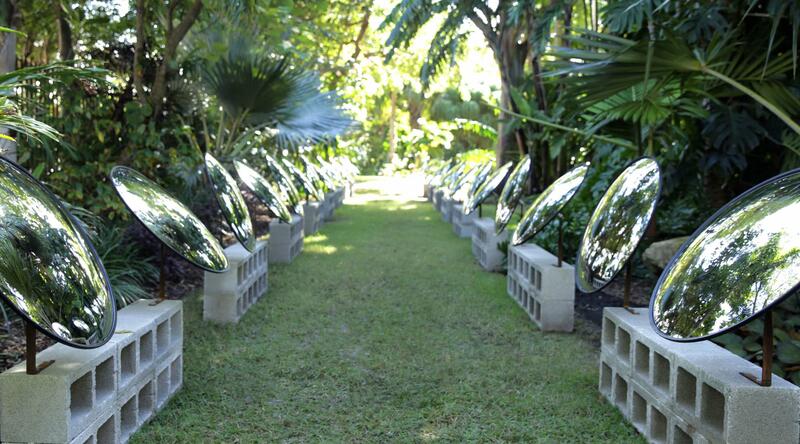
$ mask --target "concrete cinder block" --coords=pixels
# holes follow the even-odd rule
[[[309,236],[315,234],[319,230],[320,224],[320,202],[307,201],[303,204],[304,212],[303,218],[304,220],[304,235]]]
[[[115,344],[107,344],[97,349],[85,350],[74,349],[61,344],[57,344],[37,354],[38,362],[54,360],[52,364],[37,375],[25,374],[25,362],[21,363],[0,375],[0,439],[4,442],[68,442],[93,423],[106,411],[112,410],[117,390],[117,365]]]
[[[644,402],[648,409],[646,435],[651,442],[797,442],[800,432],[800,388],[774,375],[772,387],[760,387],[742,376],[741,372],[760,374],[759,367],[708,341],[693,343],[676,343],[662,338],[650,327],[646,309],[637,309],[635,315],[622,308],[605,308],[601,341],[600,390],[609,400],[614,400],[614,377],[627,381],[635,394],[631,394],[630,404],[622,413],[638,427],[642,417],[640,407]]]
[[[235,323],[241,318],[250,306],[258,300],[267,290],[268,263],[269,245],[267,241],[258,241],[253,252],[249,252],[238,244],[232,245],[225,249],[227,256],[230,251],[229,262],[229,270],[223,273],[205,273],[204,289],[203,316],[205,320],[222,323]]]
[[[37,375],[26,375],[24,362],[0,374],[0,439],[4,442],[120,442],[120,412],[124,405],[126,415],[139,408],[139,401],[131,402],[132,393],[137,392],[153,378],[157,361],[172,355],[182,355],[183,332],[182,301],[165,301],[152,306],[152,301],[141,300],[118,311],[117,331],[108,343],[96,349],[82,350],[56,344],[39,353],[37,359],[40,363],[49,360],[55,361]]]
[[[432,201],[433,205],[436,210],[437,211],[441,212],[441,205],[444,193],[444,191],[438,188],[433,188],[432,191]]]
[[[457,236],[464,238],[471,238],[475,230],[474,226],[474,222],[477,218],[477,213],[473,212],[468,215],[463,214],[463,202],[454,202],[453,205],[452,221],[453,225],[453,229]]]
[[[494,221],[489,218],[478,218],[473,222],[475,230],[472,237],[473,253],[481,266],[485,270],[494,272],[502,270],[504,257],[503,253],[498,247],[500,243],[507,242],[509,238],[508,232],[504,230],[499,234],[495,234],[494,225]]]
[[[276,220],[270,221],[269,256],[269,263],[290,263],[301,253],[303,248],[304,230],[303,218],[294,214],[291,223],[286,223]]]
[[[532,244],[524,244],[517,246],[511,246],[509,250],[508,263],[508,281],[514,281],[513,285],[509,285],[510,295],[515,298],[537,326],[543,331],[572,331],[574,324],[574,277],[573,266],[563,261],[561,267],[557,267],[557,258],[539,246]]]
[[[441,212],[443,221],[448,222],[446,223],[451,223],[453,219],[454,207],[454,201],[447,197],[443,197],[441,204]]]

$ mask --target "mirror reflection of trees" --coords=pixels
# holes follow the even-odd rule
[[[510,175],[504,187],[498,200],[497,208],[495,218],[495,231],[498,233],[502,231],[508,223],[521,197],[531,169],[531,156],[525,155],[523,159],[519,162]]]
[[[576,283],[581,291],[588,293],[599,290],[606,286],[623,267],[634,251],[645,232],[655,210],[660,184],[660,171],[656,160],[645,158],[637,161],[624,170],[611,185],[598,204],[587,225],[579,246],[579,253],[576,263]]]
[[[302,189],[307,199],[313,199],[317,201],[321,201],[324,200],[324,195],[304,173],[287,159],[285,157],[282,161],[283,165],[286,169],[294,178],[296,186],[300,189]]]
[[[492,173],[484,183],[479,186],[468,201],[466,206],[470,213],[476,210],[484,201],[490,197],[501,184],[505,181],[513,166],[513,162],[509,161]]]
[[[253,251],[255,247],[255,238],[253,225],[244,199],[234,179],[214,157],[207,153],[205,157],[205,166],[213,189],[223,215],[236,237],[248,251]]]
[[[131,168],[118,166],[113,169],[110,176],[113,185],[126,205],[137,218],[163,243],[190,262],[206,270],[221,272],[228,267],[227,259],[221,246],[208,229],[190,210],[179,201],[171,196],[158,185]]]
[[[584,181],[588,168],[587,163],[576,167],[566,173],[553,183],[534,200],[515,230],[512,241],[515,246],[525,242],[534,236],[548,224],[574,196]]]
[[[103,268],[86,235],[66,211],[41,184],[6,160],[0,158],[0,292],[8,303],[43,329],[66,344],[81,347],[96,347],[106,342],[113,333],[115,310],[112,293]]]
[[[293,208],[297,207],[300,203],[301,199],[300,194],[292,181],[292,179],[288,172],[270,155],[265,155],[265,164],[271,179],[277,184],[285,198],[286,204]]]
[[[273,214],[281,220],[287,223],[291,222],[292,217],[288,209],[283,203],[280,198],[280,194],[266,179],[253,169],[240,161],[234,161],[236,172],[242,182]]]
[[[676,338],[696,338],[714,335],[747,321],[781,299],[800,282],[800,174],[796,173],[759,187],[734,201],[724,209],[699,233],[691,239],[676,261],[666,270],[653,294],[652,313],[656,325],[663,333]]]

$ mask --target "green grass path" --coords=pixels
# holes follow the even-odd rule
[[[505,276],[483,272],[472,258],[469,240],[458,239],[427,202],[388,195],[374,195],[388,180],[374,178],[360,185],[362,198],[337,210],[335,221],[325,225],[320,234],[306,239],[305,250],[291,266],[270,265],[270,291],[234,326],[217,326],[202,322],[202,303],[198,295],[185,302],[185,386],[158,416],[133,438],[133,442],[485,442],[489,441],[600,442],[642,442],[615,409],[602,400],[597,390],[597,350],[575,334],[541,334],[505,292]]]

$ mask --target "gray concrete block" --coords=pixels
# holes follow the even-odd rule
[[[437,211],[441,212],[441,206],[444,193],[444,191],[440,189],[436,188],[435,187],[432,191],[432,201],[433,205],[436,210]]]
[[[230,265],[229,270],[223,273],[205,273],[203,304],[203,316],[205,320],[221,323],[236,323],[250,307],[267,291],[269,243],[265,241],[258,241],[252,254],[242,248],[247,254],[242,256],[239,243],[226,248],[226,256],[230,249],[233,253],[233,259],[229,258]]]
[[[315,234],[319,230],[320,224],[320,202],[307,201],[303,204],[304,212],[303,216],[304,222],[304,235],[309,236]]]
[[[126,404],[126,414],[135,406],[128,402],[132,393],[152,379],[158,361],[168,355],[181,353],[183,336],[182,305],[181,301],[165,301],[153,306],[151,301],[141,300],[118,311],[117,331],[108,343],[96,349],[82,350],[56,344],[39,353],[37,357],[39,362],[54,360],[52,364],[37,375],[26,375],[24,361],[0,375],[0,439],[4,442],[96,442],[118,442],[120,430],[119,408]]]
[[[274,220],[270,224],[269,253],[269,263],[290,263],[301,253],[303,248],[304,230],[303,220],[299,215],[294,215],[290,224]]]
[[[452,219],[453,229],[457,236],[464,238],[471,238],[475,230],[474,226],[474,222],[477,218],[477,214],[474,212],[467,215],[463,214],[463,202],[453,202]]]
[[[573,267],[564,261],[561,267],[557,267],[557,258],[542,248],[533,244],[524,244],[510,247],[508,258],[508,268],[509,292],[529,315],[533,322],[543,331],[572,331],[574,324],[574,280]]]
[[[651,442],[797,442],[800,432],[800,388],[774,375],[772,387],[760,387],[742,376],[741,372],[760,373],[759,367],[708,341],[693,343],[676,343],[662,338],[650,327],[646,309],[638,309],[635,315],[621,308],[605,308],[604,313],[601,347],[600,391],[609,399],[613,399],[614,382],[609,385],[609,377],[625,379],[635,390],[637,403],[646,403],[651,410],[646,435]],[[628,413],[638,411],[632,403],[630,408],[622,413],[636,425],[637,420]]]
[[[498,245],[503,242],[508,241],[509,237],[508,231],[504,230],[499,234],[495,234],[494,227],[494,221],[489,218],[479,218],[474,220],[474,232],[472,238],[473,248],[473,252],[482,268],[488,271],[501,271],[503,266],[504,253],[498,249]]]

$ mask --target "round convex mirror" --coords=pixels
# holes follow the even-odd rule
[[[516,228],[512,238],[513,245],[520,245],[533,237],[548,225],[562,210],[577,192],[583,183],[588,170],[588,162],[574,168],[563,175],[553,183],[535,199]]]
[[[267,168],[270,172],[270,176],[278,185],[280,189],[286,196],[288,200],[288,204],[293,207],[299,204],[301,200],[299,193],[293,182],[288,172],[282,167],[280,163],[270,156],[266,154],[265,159]]]
[[[280,193],[262,176],[257,172],[245,164],[239,161],[234,161],[234,166],[238,176],[244,185],[278,218],[284,222],[290,223],[292,219],[290,212],[280,199]]]
[[[511,171],[514,163],[509,161],[499,168],[486,179],[468,199],[464,207],[465,214],[470,214],[473,212],[496,191],[505,180]]]
[[[88,237],[77,221],[51,192],[19,166],[0,156],[0,296],[22,317],[48,336],[71,347],[82,348],[96,348],[106,343],[114,333],[116,318],[115,301],[106,271]]]
[[[800,168],[776,177],[753,188],[726,205],[704,223],[682,246],[662,273],[652,294],[650,305],[651,321],[661,335],[676,341],[694,341],[708,339],[736,328],[771,309],[797,290],[800,281]]]
[[[476,174],[473,181],[469,184],[469,189],[467,192],[467,202],[475,195],[477,191],[486,181],[492,173],[494,167],[493,162],[489,161],[482,165],[479,170]]]
[[[115,166],[110,173],[111,182],[121,199],[137,219],[157,238],[165,245],[197,267],[212,272],[223,272],[228,268],[228,262],[222,247],[203,223],[182,203],[170,195],[157,184],[135,170],[124,166]]]
[[[581,292],[588,293],[599,291],[609,284],[624,266],[637,247],[647,228],[654,213],[660,192],[660,168],[653,158],[641,158],[629,165],[615,180],[603,196],[589,220],[579,245],[575,268],[575,278],[576,284]]]
[[[310,179],[298,168],[287,159],[285,157],[282,161],[284,167],[295,179],[297,184],[301,187],[306,195],[306,199],[312,199],[319,201],[324,200],[324,197]]]
[[[235,180],[211,154],[205,153],[205,169],[214,190],[218,204],[224,217],[237,239],[251,253],[255,247],[255,238],[253,226],[247,206]]]
[[[531,165],[531,159],[529,155],[525,155],[511,173],[502,191],[498,201],[495,218],[495,232],[499,233],[503,231],[510,220],[514,211],[519,203],[521,197],[523,193],[525,184],[529,177]]]

